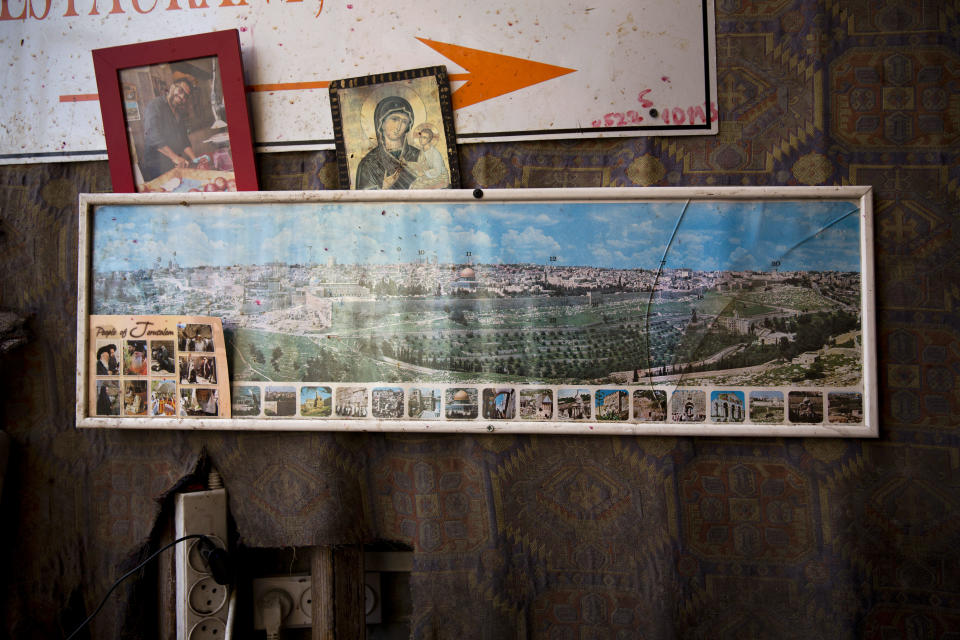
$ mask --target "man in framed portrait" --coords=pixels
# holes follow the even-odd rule
[[[187,112],[189,98],[193,89],[192,84],[187,77],[178,77],[169,85],[166,95],[158,97],[146,105],[144,125],[145,147],[144,156],[141,160],[141,172],[145,181],[150,181],[175,167],[189,167],[196,159],[184,122]]]
[[[112,344],[108,344],[99,348],[97,352],[97,375],[119,375],[119,363],[115,356],[116,349],[116,345]]]
[[[374,112],[374,126],[377,138],[377,145],[366,153],[358,165],[356,181],[356,189],[408,189],[417,177],[408,167],[408,163],[414,163],[419,160],[420,150],[406,142],[407,134],[413,125],[414,117],[413,109],[407,100],[399,96],[388,96],[379,101]]]

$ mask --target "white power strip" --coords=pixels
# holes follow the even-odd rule
[[[222,640],[226,635],[227,623],[229,587],[215,582],[197,546],[201,539],[191,539],[176,546],[176,600],[177,640]],[[208,536],[219,546],[226,549],[227,533],[227,500],[225,488],[212,490],[177,494],[175,498],[175,534],[177,538],[191,534],[202,534]]]

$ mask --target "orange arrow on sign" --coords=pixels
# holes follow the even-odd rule
[[[524,59],[421,38],[417,39],[468,71],[468,74],[455,74],[450,76],[453,81],[467,77],[467,82],[453,93],[452,98],[453,109],[459,109],[558,77],[575,72],[576,70]]]
[[[450,74],[450,80],[467,80],[464,84],[452,94],[452,108],[459,109],[577,71],[577,70],[524,59],[421,38],[416,38],[469,72],[464,74]],[[247,85],[246,92],[268,92],[294,90],[324,89],[328,87],[330,81],[306,81],[269,84]],[[60,95],[60,103],[98,100],[98,94]]]

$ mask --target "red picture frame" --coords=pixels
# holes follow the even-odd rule
[[[93,50],[92,54],[100,102],[112,184],[114,192],[225,190],[258,191],[251,127],[247,104],[238,31],[236,29]],[[155,124],[153,131],[169,131],[171,118],[178,123],[189,144],[169,155],[171,145],[164,145],[166,159],[158,157],[155,143],[144,143],[147,123]],[[161,98],[172,99],[163,93],[175,85],[179,85],[180,98],[177,107],[189,108],[195,121],[205,117],[211,125],[191,129],[171,103],[165,119],[149,116],[163,108]],[[164,166],[147,166],[154,157],[171,169],[155,176]],[[209,103],[205,94],[191,97],[193,91],[210,91]],[[193,153],[194,145],[200,150],[213,149],[210,153]]]

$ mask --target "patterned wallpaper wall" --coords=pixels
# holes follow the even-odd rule
[[[954,0],[716,0],[720,129],[719,136],[465,146],[460,150],[465,187],[867,184],[875,187],[881,435],[880,440],[586,437],[76,432],[73,423],[78,192],[110,190],[106,163],[0,167],[0,306],[32,315],[33,342],[1,361],[0,420],[15,441],[0,516],[0,630],[11,638],[60,637],[79,611],[93,607],[115,577],[143,555],[166,493],[192,471],[204,449],[224,477],[239,535],[247,546],[298,546],[386,539],[404,542],[415,550],[413,635],[417,638],[955,638],[960,623],[960,442],[960,276],[957,228],[960,199],[960,2]],[[337,187],[333,155],[320,153],[261,156],[258,167],[264,189],[324,189]],[[93,638],[138,637],[153,627],[125,587],[97,619]]]

